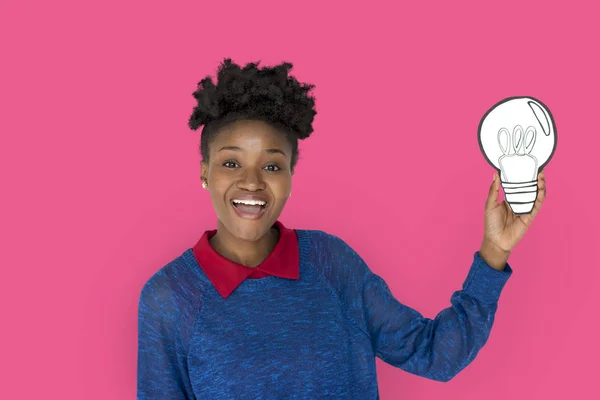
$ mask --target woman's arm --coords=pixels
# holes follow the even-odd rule
[[[414,309],[403,304],[394,297],[385,281],[373,272],[353,249],[337,237],[331,235],[329,247],[332,257],[332,271],[340,298],[348,309],[348,313],[369,336],[376,356],[389,364],[416,375],[445,382],[454,377],[472,361],[488,339],[493,323],[501,290],[513,272],[507,263],[503,271],[491,268],[476,252],[462,290],[457,291],[450,297],[451,306],[443,310],[433,319],[427,318]]]
[[[474,259],[462,289],[454,293],[450,300],[452,306],[443,310],[433,319],[425,318],[418,312],[395,299],[384,280],[371,272],[363,261],[346,245],[339,244],[339,251],[352,267],[347,269],[358,277],[346,280],[350,283],[349,290],[358,291],[351,294],[357,297],[362,309],[354,312],[362,312],[362,321],[372,341],[374,351],[384,361],[412,373],[439,381],[448,381],[466,367],[474,358],[487,341],[491,331],[501,291],[513,271],[506,261],[513,248],[520,241],[539,212],[546,197],[546,185],[545,172],[538,173],[538,192],[532,212],[524,215],[515,215],[505,201],[499,203],[500,178],[495,171],[485,204],[484,227],[484,238],[480,250],[474,254]]]
[[[148,281],[143,288],[140,295],[138,313],[138,351],[137,374],[137,400],[167,399],[178,400],[188,400],[195,399],[187,371],[187,357],[182,344],[179,326],[181,322],[183,313],[181,303],[168,278],[162,271],[160,271]]]

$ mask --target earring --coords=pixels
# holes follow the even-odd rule
[[[202,184],[202,188],[206,190],[208,187],[208,185],[206,181],[203,181]]]

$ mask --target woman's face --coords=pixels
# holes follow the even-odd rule
[[[235,123],[220,130],[209,145],[209,162],[202,161],[202,180],[207,182],[213,205],[218,217],[220,227],[224,226],[230,234],[239,239],[250,241],[257,241],[265,235],[279,217],[290,194],[292,173],[290,169],[291,157],[291,147],[284,135],[265,122],[243,120]]]

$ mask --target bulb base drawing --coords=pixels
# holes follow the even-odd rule
[[[505,196],[505,198],[511,209],[517,215],[527,214],[532,211],[537,197],[538,187],[537,180],[532,180],[534,181],[514,183],[503,181],[501,183]]]

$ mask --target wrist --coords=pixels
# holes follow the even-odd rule
[[[510,251],[503,250],[488,240],[484,239],[481,245],[479,252],[479,256],[491,267],[499,271],[503,271],[510,255]]]

